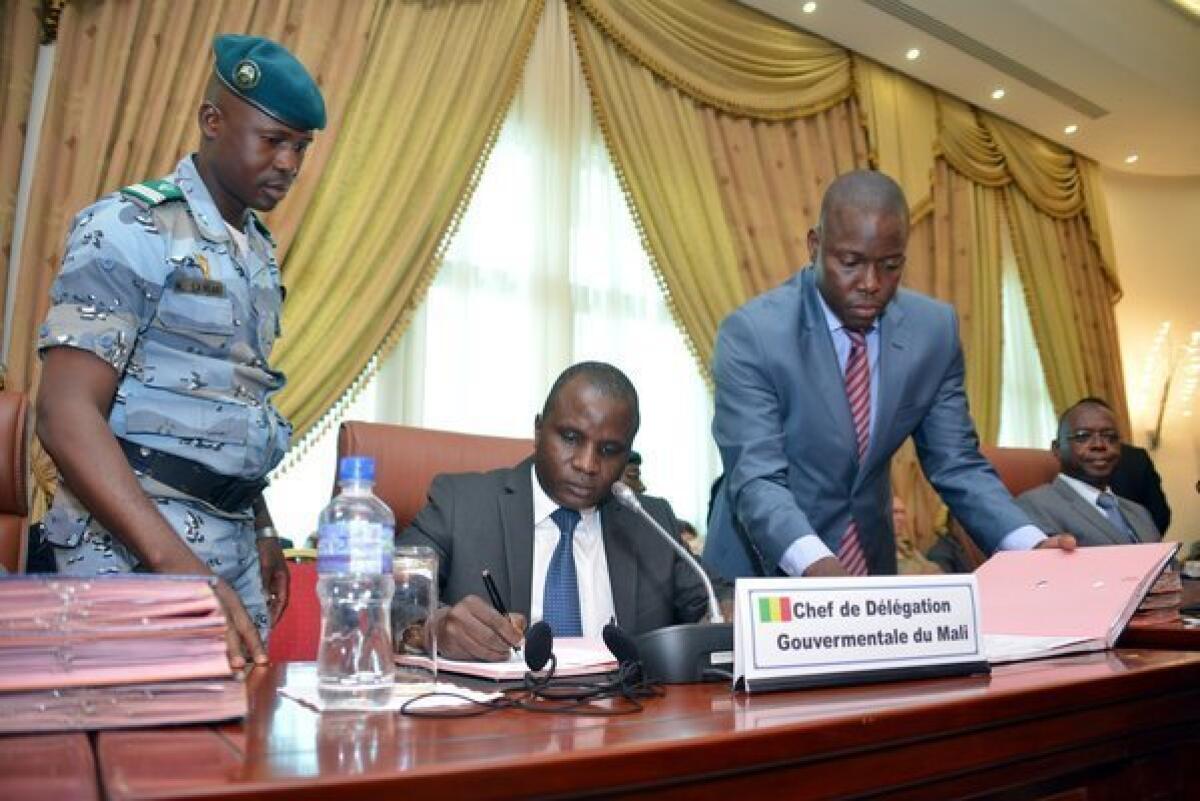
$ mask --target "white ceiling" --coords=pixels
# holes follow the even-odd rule
[[[748,5],[870,57],[1085,154],[1114,169],[1151,175],[1200,176],[1200,20],[1184,13],[1167,0],[818,0],[815,13],[802,13],[803,0],[741,0]],[[881,6],[928,16],[1108,112],[1093,120],[1042,88],[1035,87],[883,10]],[[907,61],[904,53],[913,46],[922,50],[919,60]],[[1062,129],[1071,122],[1080,125],[1077,134],[1067,137]],[[997,86],[1007,90],[999,102],[989,96]],[[1140,157],[1132,166],[1124,162],[1131,152]]]

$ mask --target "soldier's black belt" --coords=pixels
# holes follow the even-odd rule
[[[129,463],[134,470],[178,491],[206,502],[218,509],[233,514],[246,511],[269,483],[263,479],[254,480],[226,476],[216,472],[195,461],[152,449],[121,439],[117,438]]]

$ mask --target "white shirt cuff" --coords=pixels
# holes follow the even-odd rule
[[[1000,542],[998,550],[1030,550],[1046,539],[1047,535],[1034,525],[1025,525],[1008,533]]]
[[[780,560],[779,567],[785,573],[792,576],[801,576],[808,567],[820,559],[834,555],[816,535],[805,535],[794,541],[784,553]]]

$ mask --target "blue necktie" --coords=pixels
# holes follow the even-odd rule
[[[582,626],[577,577],[573,549],[573,534],[581,518],[579,511],[560,507],[550,515],[561,532],[560,540],[552,556],[546,576],[543,603],[543,620],[549,624],[555,636],[582,636]]]
[[[1120,510],[1115,496],[1108,492],[1101,492],[1097,498],[1096,503],[1101,509],[1116,529],[1126,535],[1132,543],[1136,543],[1140,541]]]

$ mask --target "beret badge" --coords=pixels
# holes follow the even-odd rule
[[[252,89],[257,86],[261,78],[261,71],[257,63],[250,59],[243,59],[234,67],[232,76],[235,86],[240,90],[244,91]]]

